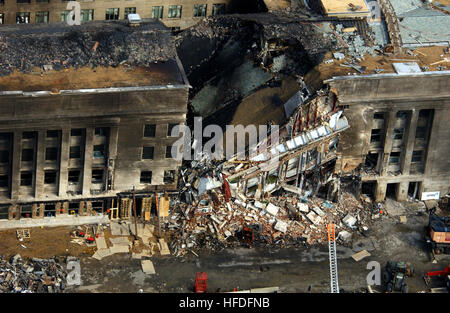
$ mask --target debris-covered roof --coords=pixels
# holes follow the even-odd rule
[[[0,29],[0,90],[48,90],[52,88],[61,89],[116,87],[182,83],[180,72],[176,60],[177,56],[173,40],[168,29],[158,22],[143,23],[141,27],[129,27],[123,22],[108,22],[97,21],[86,23],[80,26],[69,26],[61,23],[38,25],[5,26]],[[89,74],[89,79],[83,74]]]

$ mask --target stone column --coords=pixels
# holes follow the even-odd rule
[[[434,161],[435,155],[437,150],[439,150],[435,148],[443,142],[439,136],[439,126],[443,123],[448,122],[443,120],[443,116],[445,118],[446,114],[443,113],[445,109],[434,109],[432,124],[432,128],[430,132],[429,141],[427,147],[426,155],[425,166],[424,176],[428,176],[433,174],[433,169],[432,165]]]
[[[36,164],[34,176],[35,181],[35,185],[34,194],[35,198],[44,198],[44,172],[45,158],[46,144],[45,146],[46,131],[41,129],[38,133],[36,147]]]
[[[376,191],[375,200],[376,202],[380,202],[384,201],[386,195],[386,191],[387,185],[385,182],[381,181],[377,181]]]
[[[404,158],[403,158],[401,167],[403,176],[404,175],[408,175],[410,173],[410,169],[412,157],[412,155],[414,148],[415,136],[416,132],[419,113],[419,110],[415,109],[412,112],[412,114],[409,127],[407,136],[406,141],[405,150],[404,148],[405,153]],[[406,194],[405,196],[405,201],[406,199]]]
[[[84,157],[83,168],[83,174],[82,193],[84,197],[90,194],[90,190],[92,177],[92,172],[93,150],[93,146],[94,128],[90,127],[91,128],[86,128],[85,141]]]
[[[61,133],[61,146],[60,144],[61,149],[60,158],[59,175],[59,179],[58,196],[63,197],[66,195],[68,186],[68,173],[70,146],[70,129],[63,129]]]
[[[384,152],[382,166],[381,171],[381,175],[386,175],[389,160],[389,156],[392,149],[393,139],[394,127],[397,110],[394,110],[389,112],[389,114],[384,141]]]
[[[22,135],[22,131],[14,131],[13,138],[13,151],[12,160],[12,169],[11,192],[11,196],[12,200],[18,200],[19,196],[20,180],[20,166],[21,160],[22,140],[21,142]]]

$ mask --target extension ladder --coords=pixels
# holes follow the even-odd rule
[[[331,293],[339,293],[338,275],[337,266],[336,244],[335,239],[335,225],[333,224],[327,224],[328,241],[329,251],[330,273],[330,281]]]

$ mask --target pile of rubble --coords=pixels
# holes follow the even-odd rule
[[[27,293],[54,293],[63,292],[65,289],[65,282],[67,274],[65,267],[60,263],[58,259],[46,259],[32,258],[31,260],[25,261],[19,255],[15,255],[9,262],[2,257],[0,260],[0,292]]]
[[[350,243],[353,233],[357,232],[364,234],[368,229],[368,225],[372,218],[369,202],[365,203],[358,200],[352,195],[346,192],[340,194],[338,203],[334,203],[315,197],[304,197],[289,191],[289,186],[280,189],[271,195],[267,194],[261,199],[248,198],[236,190],[230,189],[231,197],[227,193],[226,184],[233,185],[228,183],[217,170],[208,172],[205,168],[190,168],[183,171],[184,183],[181,200],[188,203],[178,203],[178,210],[173,210],[166,224],[167,229],[172,230],[171,246],[174,256],[181,256],[199,249],[215,250],[235,245],[245,244],[249,246],[256,245],[269,245],[274,244],[279,246],[303,244],[309,245],[324,244],[328,241],[326,225],[332,223],[336,225],[336,235],[341,244]]]

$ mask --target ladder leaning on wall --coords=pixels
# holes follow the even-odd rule
[[[327,224],[328,241],[329,251],[330,273],[330,281],[331,293],[339,293],[338,275],[337,266],[336,244],[335,237],[335,225],[333,224]]]

